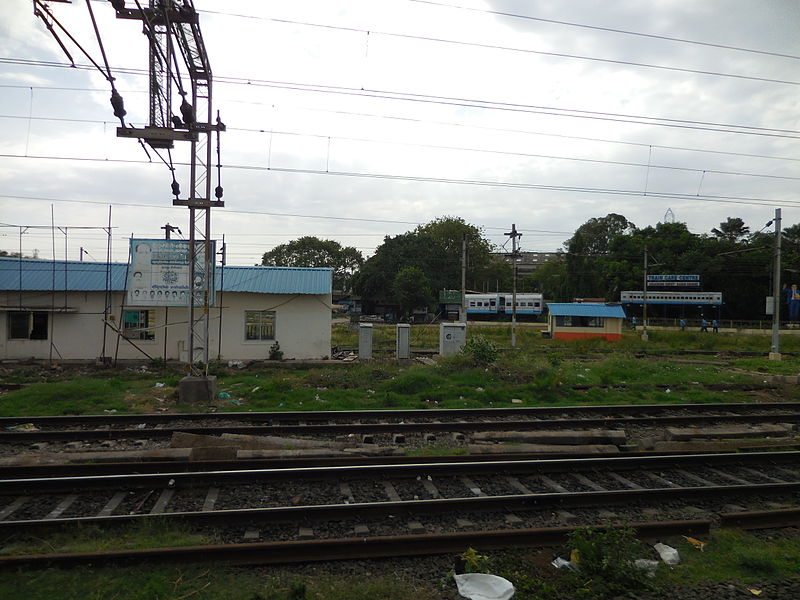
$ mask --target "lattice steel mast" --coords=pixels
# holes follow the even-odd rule
[[[117,128],[117,136],[142,139],[155,150],[165,149],[169,152],[175,141],[190,141],[191,151],[189,197],[180,199],[180,187],[175,178],[170,154],[168,165],[173,174],[172,190],[174,196],[173,205],[189,207],[189,248],[190,276],[188,350],[188,361],[193,375],[207,375],[209,356],[209,308],[213,301],[214,254],[211,237],[211,208],[224,206],[219,180],[211,198],[212,168],[212,135],[226,130],[219,117],[212,123],[212,74],[200,29],[198,15],[191,0],[150,0],[147,8],[135,0],[136,8],[127,8],[124,0],[111,0],[118,18],[142,21],[143,29],[149,44],[149,80],[150,122],[144,129],[125,126]],[[181,96],[180,117],[172,111],[173,90]],[[180,67],[185,67],[189,80],[190,92],[184,89]]]

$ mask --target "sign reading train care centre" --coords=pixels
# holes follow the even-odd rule
[[[647,281],[648,287],[700,287],[700,275],[676,274],[678,275],[647,275]]]
[[[130,262],[128,272],[126,305],[131,306],[188,306],[191,287],[190,276],[189,240],[137,239],[130,239]],[[193,284],[196,292],[208,289],[209,295],[209,305],[214,305],[215,289],[213,278],[209,283],[205,281],[202,261],[195,265],[195,280]],[[211,240],[211,257],[215,256],[215,242]]]

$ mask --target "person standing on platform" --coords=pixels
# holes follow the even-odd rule
[[[718,333],[718,321],[715,319],[713,319],[711,324],[712,326],[712,332],[717,333]]]
[[[631,319],[631,326],[633,330],[636,330],[637,324],[637,317],[635,316],[634,315]]]
[[[700,332],[708,332],[708,322],[705,318],[701,318],[701,325]]]
[[[680,329],[681,331],[685,331],[687,325],[685,319],[681,318],[679,322]]]

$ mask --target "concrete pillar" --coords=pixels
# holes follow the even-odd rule
[[[396,341],[396,355],[397,359],[410,359],[411,355],[410,348],[410,324],[397,324]]]
[[[372,332],[373,328],[371,323],[359,323],[359,347],[358,356],[360,360],[368,360],[372,359]]]
[[[440,323],[440,340],[439,351],[440,355],[445,356],[459,353],[466,342],[466,323]]]

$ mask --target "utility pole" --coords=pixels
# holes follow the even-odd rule
[[[189,237],[188,251],[189,273],[187,356],[189,374],[201,384],[208,380],[209,344],[209,308],[213,303],[214,252],[211,237],[211,207],[224,207],[222,187],[220,183],[219,134],[226,129],[218,114],[214,123],[212,108],[212,74],[204,42],[200,31],[198,14],[191,0],[149,0],[149,7],[142,7],[137,0],[135,8],[126,6],[126,0],[111,0],[118,18],[140,21],[149,45],[149,92],[150,112],[148,125],[142,128],[123,125],[117,128],[117,137],[142,139],[161,157],[160,150],[170,150],[176,141],[188,141],[191,145],[190,180],[187,198],[180,198],[180,186],[176,179],[171,154],[167,163],[172,173],[173,205],[189,207]],[[212,135],[217,132],[217,185],[212,199]],[[181,98],[178,111],[173,110],[173,86]],[[182,59],[185,76],[177,68]],[[188,75],[189,91],[183,86]]]
[[[516,319],[517,303],[516,298],[517,276],[517,261],[519,254],[517,244],[517,239],[523,235],[516,231],[515,224],[512,224],[511,231],[503,234],[510,237],[512,242],[512,253],[509,255],[512,260],[512,298],[511,343],[512,348],[516,348]]]
[[[644,342],[648,340],[647,327],[647,283],[648,261],[647,245],[644,245],[644,264],[643,287],[643,304],[642,333],[641,338]]]
[[[168,359],[168,341],[169,319],[169,306],[165,306],[165,315],[164,338],[163,356],[165,364]],[[175,231],[182,235],[182,233],[178,227],[166,223],[166,224],[160,228],[165,231],[165,239],[170,241],[172,232]]]
[[[165,231],[165,239],[170,241],[171,237],[171,233],[175,231],[182,235],[181,231],[178,227],[170,225],[171,224],[167,223],[160,228]]]
[[[467,253],[467,235],[465,232],[462,236],[462,249],[461,272],[461,304],[459,317],[459,321],[466,324],[467,320],[466,295],[466,275]]]
[[[781,208],[776,208],[774,222],[775,230],[775,236],[773,270],[773,313],[772,332],[771,351],[769,354],[769,359],[774,360],[781,360],[779,335],[780,323],[780,298],[781,288],[780,284],[781,264]]]

